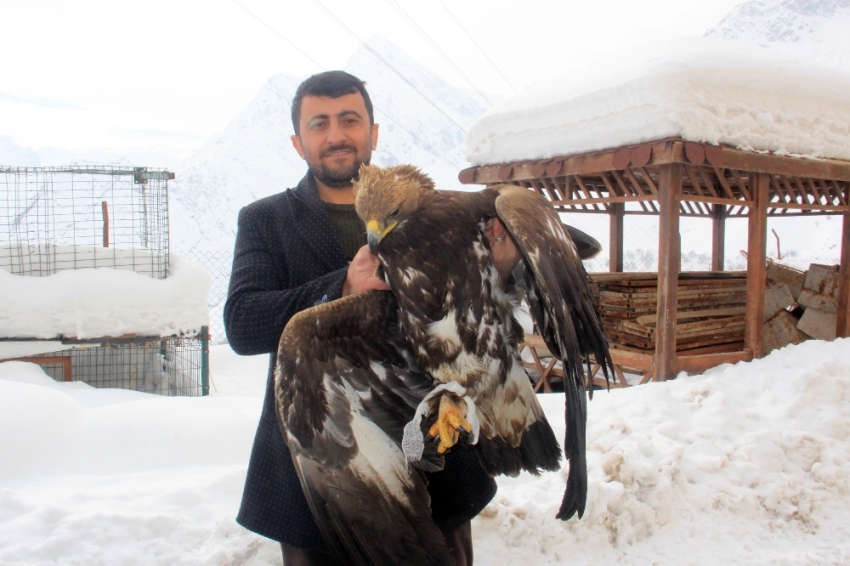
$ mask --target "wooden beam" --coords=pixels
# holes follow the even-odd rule
[[[615,203],[634,202],[651,201],[656,200],[656,197],[652,195],[643,195],[641,196],[609,197],[593,198],[581,198],[551,201],[552,206],[582,205],[586,205],[604,203]],[[602,211],[597,209],[593,212],[600,212]]]
[[[723,271],[725,266],[725,230],[726,206],[715,204],[712,208],[712,248],[711,271]]]
[[[748,351],[743,351],[739,352],[733,352],[684,356],[678,357],[679,371],[696,372],[700,372],[724,363],[729,363],[733,364],[742,361],[750,361],[750,355]]]
[[[624,256],[623,252],[624,234],[624,219],[625,205],[621,203],[615,203],[611,205],[609,216],[609,272],[622,272],[624,268]]]
[[[705,196],[689,195],[682,195],[682,201],[691,201],[722,205],[729,205],[733,206],[737,205],[748,206],[752,204],[751,201],[741,200],[735,199],[719,198]]]
[[[841,160],[807,159],[741,150],[725,147],[705,145],[709,164],[714,167],[759,173],[770,173],[796,177],[844,181],[850,181],[850,162]],[[593,174],[603,171],[623,170],[629,165],[623,166],[613,157],[625,151],[632,152],[638,147],[652,151],[649,163],[638,165],[654,167],[672,163],[689,163],[684,150],[684,142],[679,139],[664,139],[637,145],[631,148],[617,148],[604,151],[558,157],[551,161],[557,162],[557,168],[547,168],[544,174],[552,177],[578,174],[583,175]],[[498,171],[506,164],[484,165],[473,169],[468,174],[466,169],[460,182],[483,184],[490,184],[524,180],[540,177],[532,172],[536,161],[512,163],[511,175],[507,180],[499,178]]]
[[[848,210],[848,206],[834,205],[808,204],[781,202],[774,202],[770,203],[771,208],[784,209],[815,210],[822,211],[832,211],[838,214]]]
[[[745,348],[750,354],[752,360],[761,357],[763,352],[762,341],[763,328],[764,298],[766,282],[766,257],[768,193],[770,180],[767,174],[761,173],[751,175],[754,205],[750,207],[748,219],[747,292],[747,312],[745,322]]]
[[[679,213],[682,185],[681,165],[671,164],[660,167],[660,177],[658,201],[660,206],[659,217],[659,242],[657,306],[658,320],[656,330],[656,369],[652,380],[661,381],[673,378],[677,371],[676,340],[678,279],[681,254],[679,224]]]
[[[850,337],[850,212],[845,212],[843,216],[843,226],[841,242],[841,250],[839,280],[839,292],[837,306],[837,314],[836,337]]]

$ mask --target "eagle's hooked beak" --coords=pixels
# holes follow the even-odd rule
[[[383,228],[382,228],[380,223],[376,220],[370,220],[367,224],[367,240],[371,253],[377,255],[377,248],[381,240],[395,227],[397,223],[393,222]]]

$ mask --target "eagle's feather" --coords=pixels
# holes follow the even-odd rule
[[[571,467],[559,519],[583,513],[587,491],[585,453],[586,396],[582,368],[583,358],[593,354],[606,371],[610,366],[607,344],[592,304],[585,273],[569,235],[552,208],[543,198],[519,187],[502,186],[473,193],[435,191],[432,180],[411,166],[386,168],[363,166],[355,186],[357,212],[367,224],[370,245],[382,264],[382,274],[393,291],[360,294],[304,311],[292,319],[282,335],[278,357],[277,400],[281,423],[314,516],[328,542],[345,562],[361,564],[451,564],[444,542],[429,515],[429,499],[420,473],[406,465],[405,456],[421,469],[432,471],[441,467],[443,445],[428,437],[429,425],[443,416],[443,401],[450,400],[475,424],[468,429],[485,470],[494,475],[559,469],[560,449],[522,366],[518,351],[523,331],[513,316],[514,306],[494,266],[484,229],[489,218],[499,217],[522,253],[514,276],[525,290],[535,321],[551,351],[564,362],[567,428],[564,448]],[[423,453],[405,454],[410,435],[425,442]]]

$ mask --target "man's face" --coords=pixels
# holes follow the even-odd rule
[[[334,98],[311,96],[304,96],[301,103],[300,134],[292,136],[293,145],[301,157],[306,160],[310,170],[317,179],[330,188],[341,188],[350,186],[353,177],[357,174],[361,163],[369,163],[372,150],[376,149],[378,134],[378,124],[370,125],[365,102],[361,94],[358,92]]]

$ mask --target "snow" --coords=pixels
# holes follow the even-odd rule
[[[201,327],[209,324],[207,297],[211,278],[202,265],[188,261],[177,254],[170,254],[169,277],[159,280],[127,269],[97,268],[68,269],[46,277],[15,275],[0,267],[0,337],[28,337],[45,339],[61,337],[82,339],[124,335],[132,333],[141,336],[166,336],[198,333]]]
[[[487,111],[468,132],[466,144],[467,160],[476,165],[540,159],[617,147],[670,137],[788,155],[850,160],[850,73],[745,43],[712,38],[693,38],[665,42],[598,60],[558,78],[535,85]]]
[[[781,52],[818,61],[850,72],[850,36],[847,32],[850,27],[850,2],[844,0],[750,0],[739,5],[732,10],[713,28],[707,31],[705,35],[749,42]]]
[[[850,338],[830,343],[814,341],[782,349],[761,360],[718,367],[701,375],[596,394],[589,404],[588,446],[589,496],[585,518],[564,523],[555,519],[567,471],[500,479],[496,498],[473,523],[476,564],[540,563],[611,564],[847,564],[850,557]],[[239,358],[225,345],[210,350],[215,394],[204,398],[172,398],[51,381],[37,366],[20,362],[0,363],[0,564],[187,564],[281,565],[278,545],[242,529],[235,521],[251,445],[261,406],[268,357]],[[563,395],[550,393],[539,397],[559,437],[563,432]]]

